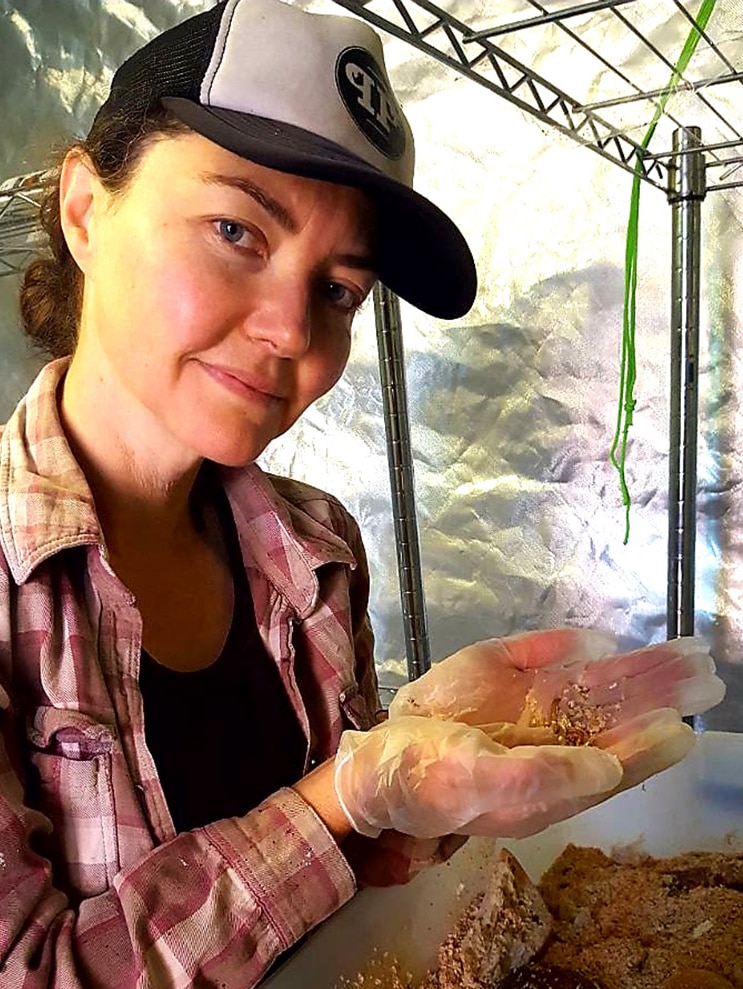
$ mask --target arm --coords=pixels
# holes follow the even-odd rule
[[[342,845],[342,849],[352,868],[359,886],[387,886],[407,883],[424,869],[443,863],[467,841],[464,836],[450,835],[432,839],[417,839],[394,830],[387,830],[375,839],[350,831],[344,813],[341,818],[347,834]],[[374,712],[376,724],[387,720],[387,713],[383,708],[379,697],[374,655],[374,638],[368,613],[369,585],[368,565],[361,535],[356,523],[351,516],[345,515],[348,531],[344,533],[357,561],[357,569],[351,573],[349,592],[356,668],[356,679],[369,711]],[[331,800],[339,807],[333,785]],[[306,790],[296,786],[308,800],[310,796]],[[329,764],[322,768],[328,774]],[[332,770],[328,778],[332,781]]]
[[[297,791],[283,789],[245,817],[226,820],[176,837],[116,876],[112,888],[73,907],[53,884],[51,863],[32,850],[35,840],[49,826],[46,818],[25,806],[17,761],[10,756],[16,739],[8,694],[0,688],[0,894],[0,984],[35,989],[58,987],[163,989],[191,984],[247,988],[256,984],[276,957],[354,894],[354,879],[327,827]]]

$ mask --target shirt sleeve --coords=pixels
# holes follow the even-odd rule
[[[54,886],[50,862],[34,851],[34,840],[50,827],[48,819],[24,805],[23,790],[13,749],[15,734],[9,697],[0,685],[0,984],[5,989],[174,989],[189,986],[251,989],[282,952],[347,901],[355,891],[354,879],[346,860],[314,811],[292,790],[281,790],[245,817],[226,820],[181,835],[148,853],[133,867],[119,872],[108,891],[74,905]]]

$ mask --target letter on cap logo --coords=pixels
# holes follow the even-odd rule
[[[340,54],[336,66],[336,80],[342,100],[357,125],[375,148],[387,157],[394,159],[400,158],[405,151],[405,134],[396,100],[381,69],[368,51],[361,48],[356,47],[346,49]]]

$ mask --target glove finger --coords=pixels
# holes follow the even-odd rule
[[[525,695],[531,684],[531,677],[503,663],[503,652],[498,645],[498,639],[469,646],[436,664],[421,678],[403,686],[398,690],[389,707],[389,718],[426,715],[468,724],[475,724],[493,721],[516,721],[523,707]]]
[[[580,749],[555,746],[525,747],[510,750],[507,755],[479,767],[474,796],[470,795],[469,818],[459,826],[457,833],[495,837],[518,837],[534,833],[597,802],[616,789],[621,780],[622,771],[620,763],[612,754],[585,747]]]
[[[695,744],[695,734],[692,728],[683,722],[676,709],[666,709],[646,713],[601,734],[594,739],[593,744],[597,747],[614,754],[622,764],[623,775],[619,790],[627,789],[682,760]]]
[[[554,824],[567,819],[602,802],[618,791],[621,782],[609,789],[581,795],[566,793],[547,802],[524,805],[521,809],[521,813],[505,821],[502,809],[486,812],[466,824],[459,833],[474,836],[522,838],[535,834]],[[592,751],[585,749],[564,749],[568,752],[581,752]],[[616,764],[613,778],[617,780]]]
[[[498,643],[506,655],[509,664],[520,670],[530,670],[551,666],[568,664],[578,661],[582,662],[599,660],[616,652],[616,637],[608,631],[579,628],[559,628],[551,630],[527,632],[492,641]]]
[[[616,703],[614,720],[626,720],[654,710],[672,707],[685,716],[701,713],[717,705],[725,697],[726,689],[724,682],[714,673],[703,673],[699,675],[687,675],[682,671],[682,679],[674,679],[674,670],[665,669],[650,675],[644,675],[625,685],[625,697]],[[602,692],[597,696],[592,690],[588,695],[592,702],[600,703]],[[611,709],[612,705],[609,701],[606,708]]]
[[[548,727],[533,727],[505,722],[495,722],[488,724],[480,724],[475,726],[485,733],[491,740],[509,748],[513,748],[522,745],[554,745],[557,741],[557,737],[554,731]]]
[[[546,809],[532,808],[531,812],[506,826],[498,819],[497,814],[486,813],[475,819],[460,830],[461,834],[469,836],[515,838],[523,838],[536,834],[552,825],[568,819],[600,803],[613,795],[615,791],[557,801]]]
[[[622,774],[620,762],[613,754],[590,747],[549,746],[522,746],[492,754],[483,755],[475,765],[473,775],[475,785],[484,802],[507,812],[548,804],[560,799],[569,799],[609,791],[619,784]],[[491,808],[483,805],[482,812]]]
[[[707,644],[692,636],[666,641],[588,665],[581,673],[580,684],[590,690],[595,703],[611,703],[611,693],[620,691],[623,699],[633,696],[648,696],[649,691],[668,698],[669,703],[652,705],[656,707],[705,703],[709,697],[704,684],[713,688],[711,696],[719,699],[720,681],[714,674],[716,669]],[[672,702],[678,697],[679,704]]]
[[[554,823],[571,817],[675,764],[686,756],[695,743],[694,732],[673,708],[646,713],[599,735],[594,740],[594,746],[617,757],[622,766],[623,773],[619,784],[613,789],[581,795],[572,794],[565,788],[563,797],[546,806],[524,802],[518,819],[506,820],[504,806],[500,806],[496,811],[484,813],[460,829],[463,834],[484,836],[523,837],[533,834]],[[568,752],[586,752],[590,749],[567,749]]]
[[[473,643],[436,664],[421,678],[400,688],[389,707],[390,718],[408,715],[428,715],[474,725],[497,720],[516,722],[523,709],[524,700],[533,680],[533,671],[546,666],[553,667],[579,660],[583,662],[609,655],[615,650],[615,637],[610,633],[588,629],[565,628],[546,631],[534,631],[503,638],[495,638]]]
[[[715,674],[715,666],[706,646],[698,640],[674,640],[587,665],[580,669],[567,667],[562,670],[542,671],[537,677],[530,693],[528,707],[531,712],[541,712],[543,719],[556,699],[563,710],[570,701],[582,708],[593,707],[603,709],[608,724],[615,724],[659,708],[674,707],[684,715],[703,712],[721,701],[726,686]]]

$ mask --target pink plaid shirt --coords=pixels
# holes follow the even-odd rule
[[[354,878],[345,858],[313,810],[291,789],[280,790],[249,814],[176,835],[145,736],[138,677],[142,622],[132,595],[111,570],[89,487],[67,444],[57,413],[56,392],[67,363],[59,360],[45,367],[0,436],[0,988],[215,987],[250,989],[278,955],[354,895]],[[335,499],[303,484],[266,476],[256,465],[243,470],[225,469],[222,478],[232,507],[261,634],[309,740],[307,769],[333,755],[344,727],[371,727],[379,708],[367,610],[368,575],[358,527]]]

